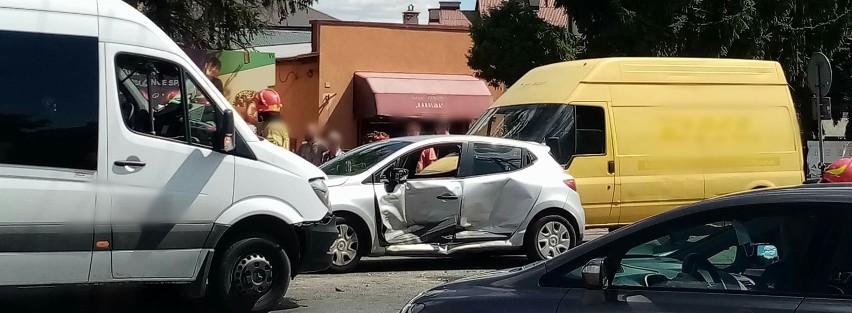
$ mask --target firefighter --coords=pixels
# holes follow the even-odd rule
[[[268,140],[272,143],[285,149],[289,150],[289,142],[290,140],[288,130],[281,117],[280,111],[281,107],[280,95],[275,91],[271,89],[265,89],[258,92],[255,98],[255,103],[258,114],[258,120],[260,124],[258,128],[258,135]]]
[[[852,169],[847,169],[852,163],[852,158],[841,158],[830,165],[823,171],[822,178],[821,182],[826,183],[847,183],[852,182]]]

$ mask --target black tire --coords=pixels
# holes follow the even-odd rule
[[[569,245],[568,246],[569,249],[575,247],[578,243],[577,232],[573,224],[563,217],[558,215],[548,215],[542,217],[530,224],[527,230],[524,243],[524,249],[526,252],[528,258],[533,261],[546,260],[549,256],[541,254],[539,247],[539,243],[537,239],[539,233],[546,224],[553,222],[560,224],[565,228],[567,232]],[[556,255],[563,253],[565,252],[562,251]]]
[[[356,240],[355,246],[349,246],[355,250],[353,258],[344,257],[343,261],[343,265],[336,264],[341,255],[332,251],[332,263],[326,272],[333,273],[344,273],[353,271],[357,266],[365,252],[366,245],[363,244],[365,240],[371,240],[366,229],[363,229],[362,224],[350,220],[344,217],[336,217],[336,223],[339,233],[339,237],[332,244],[329,251],[339,249],[348,244],[345,242],[341,243],[342,238],[341,229],[348,229],[351,231],[350,236],[354,236]]]
[[[209,293],[215,303],[228,312],[265,312],[275,309],[282,299],[289,286],[292,268],[287,254],[276,241],[261,235],[249,235],[229,245],[221,254],[217,251],[211,271],[209,288],[211,289]],[[248,276],[254,281],[267,281],[272,283],[263,290],[254,290],[245,288],[249,284],[242,280],[234,280],[238,271],[242,273],[250,272]],[[272,267],[267,271],[260,271],[264,264]],[[254,286],[255,289],[264,287]]]

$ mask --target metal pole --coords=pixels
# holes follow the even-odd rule
[[[823,103],[822,102],[823,98],[822,96],[823,92],[822,91],[824,84],[820,79],[818,88],[819,90],[816,101],[818,109],[817,119],[818,125],[818,132],[819,154],[819,168],[821,172],[825,169],[824,158],[824,150],[823,146],[824,142],[823,134],[822,115],[823,110],[822,107]],[[817,71],[820,78],[822,74],[820,68],[818,66]]]

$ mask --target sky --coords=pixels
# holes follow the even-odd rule
[[[437,8],[439,0],[318,0],[312,7],[341,20],[359,21],[382,22],[401,23],[402,19],[402,12],[407,10],[409,4],[414,5],[416,11],[420,12],[419,18],[422,25],[428,23],[428,8]],[[470,10],[474,8],[476,0],[461,0],[463,10]]]

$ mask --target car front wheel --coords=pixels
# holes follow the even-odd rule
[[[551,259],[561,254],[566,252],[577,244],[576,232],[572,224],[563,217],[556,215],[549,215],[536,220],[529,228],[525,240],[525,247],[528,257],[533,261]]]
[[[360,245],[362,240],[367,240],[366,236],[362,236],[363,232],[357,224],[350,221],[343,217],[337,217],[337,223],[338,237],[333,243],[329,250],[332,256],[332,262],[328,272],[339,273],[348,272],[354,269],[359,262],[362,256],[362,249]]]
[[[215,260],[210,285],[212,298],[230,312],[266,312],[275,308],[283,297],[287,290],[291,279],[291,266],[286,253],[275,240],[266,238],[262,236],[248,236],[243,239],[236,241],[227,248],[222,255]]]

